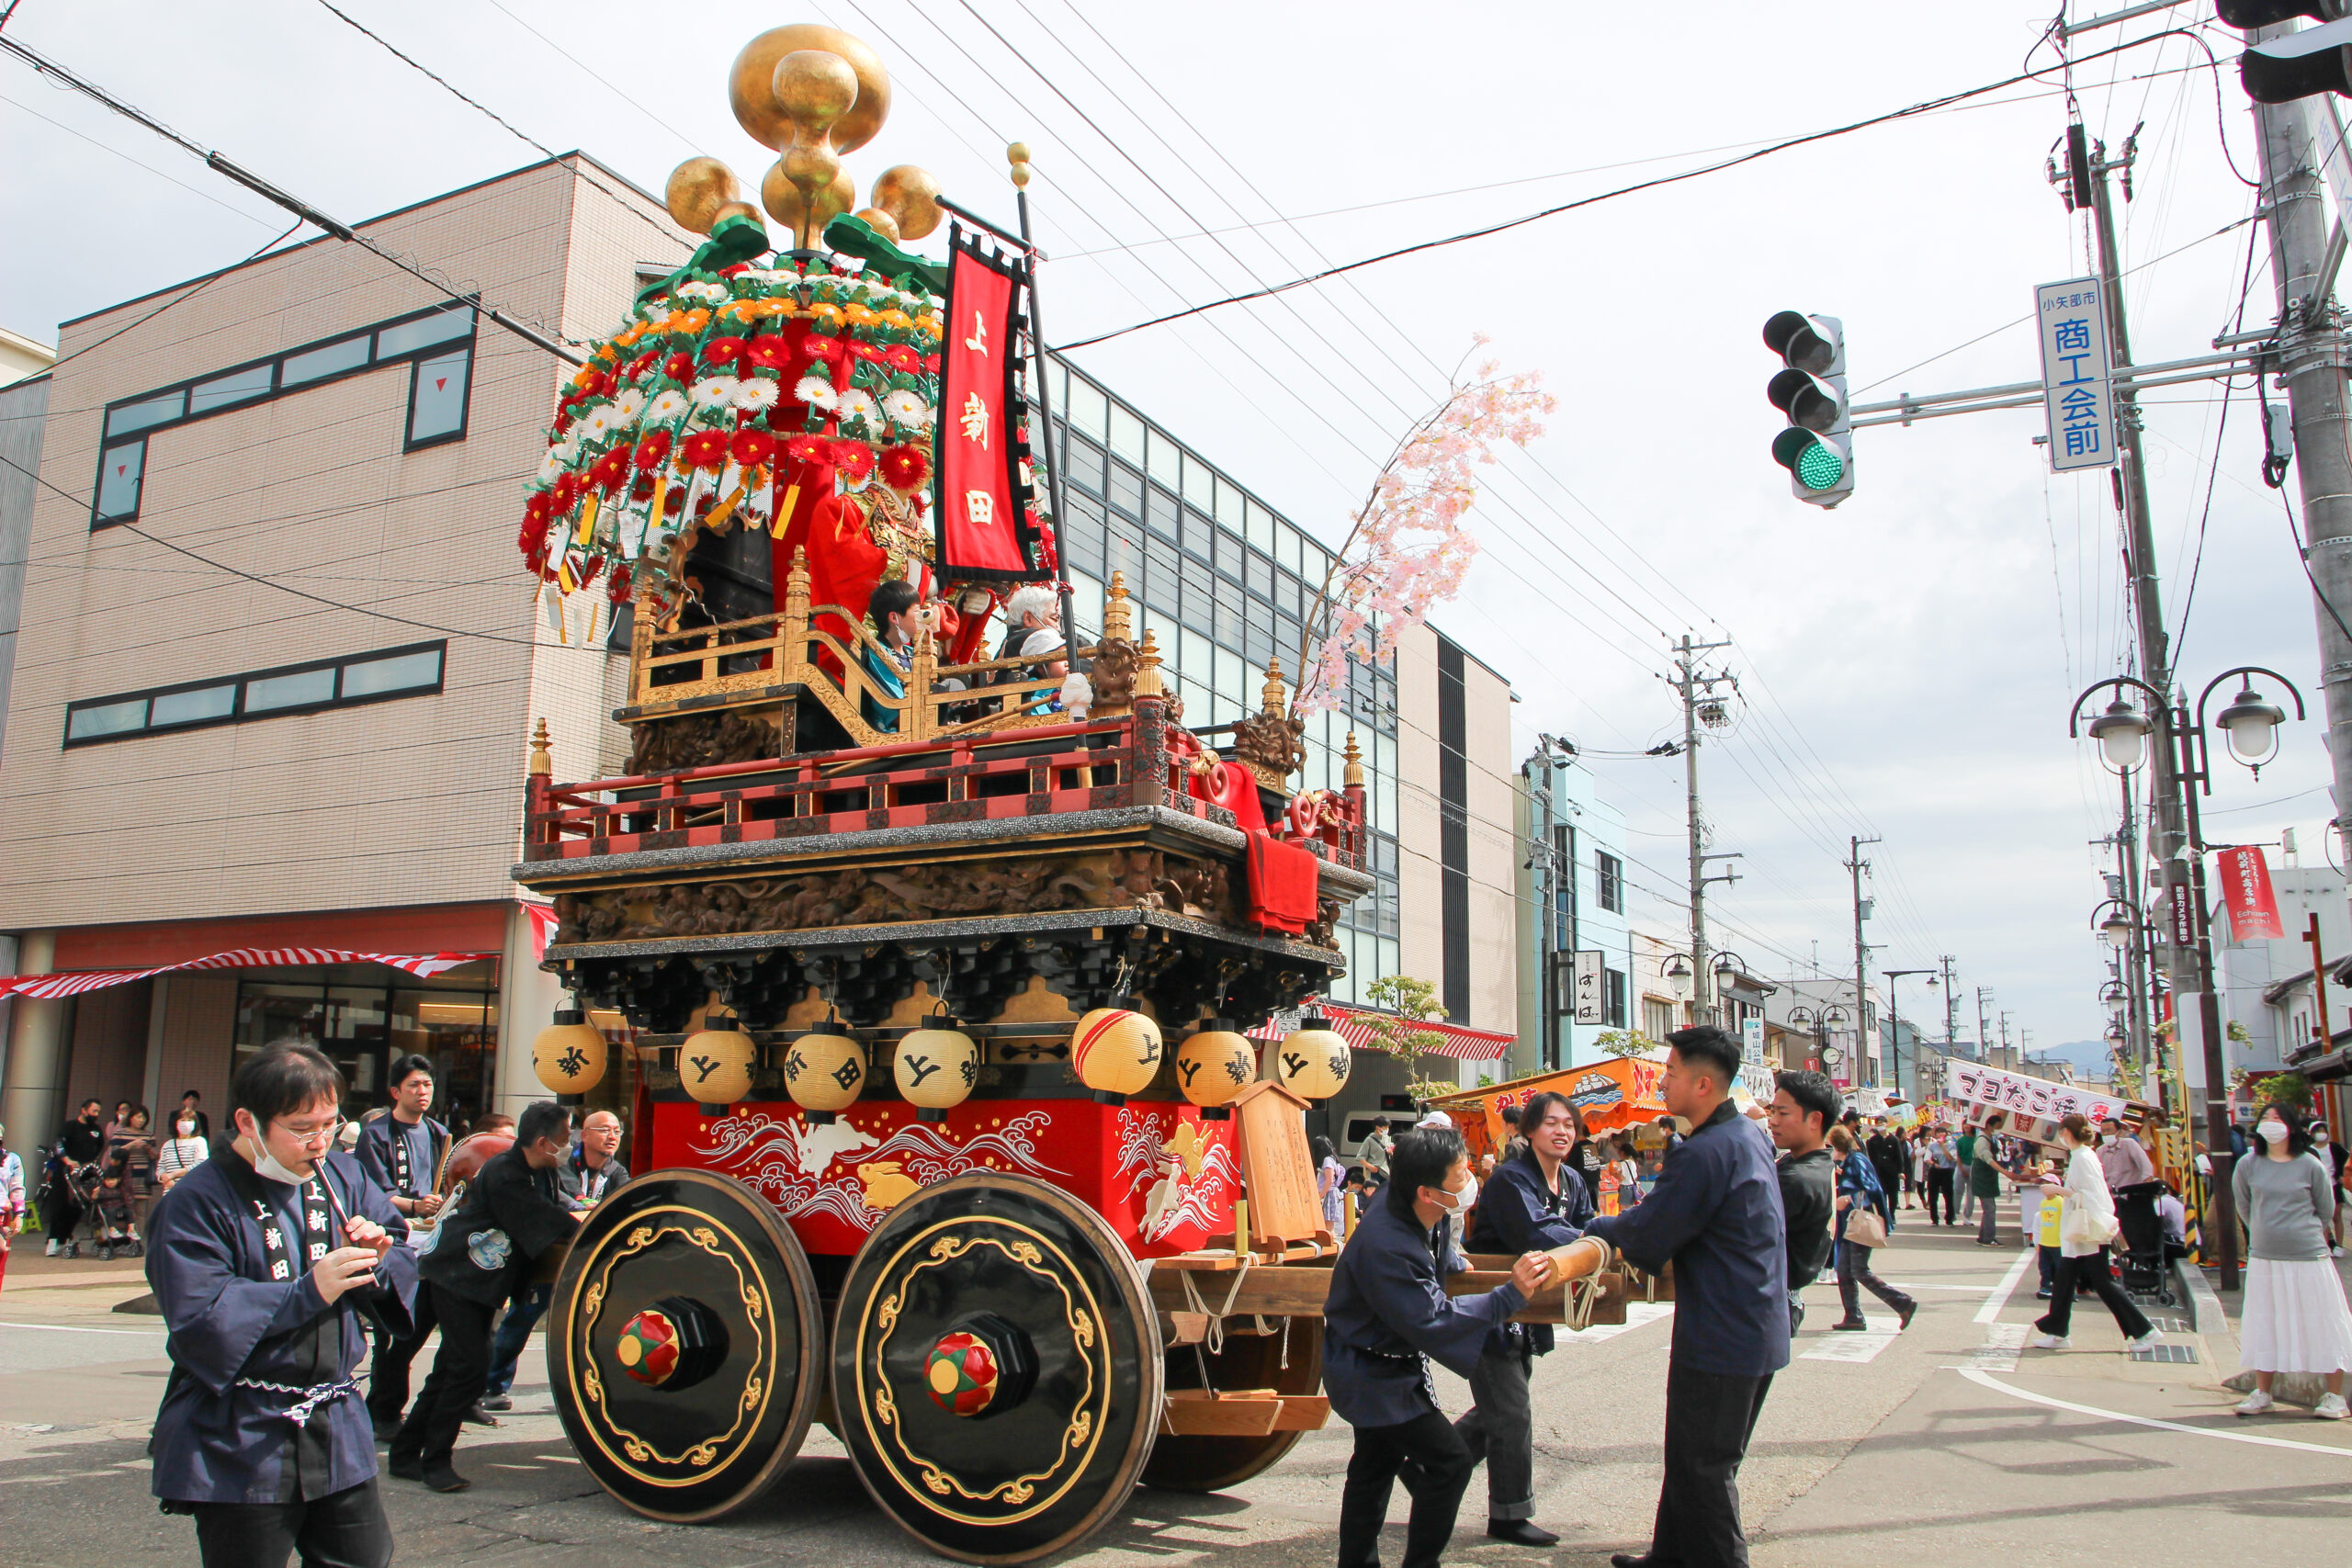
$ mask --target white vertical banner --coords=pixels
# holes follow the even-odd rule
[[[1759,1066],[1764,1063],[1765,1037],[1765,1020],[1759,1016],[1752,1016],[1744,1020],[1742,1025],[1742,1046],[1744,1062]]]
[[[1602,950],[1579,950],[1573,953],[1572,1013],[1574,1022],[1580,1025],[1601,1025],[1606,1021],[1604,991],[1605,954]]]
[[[2203,1127],[2203,1094],[2207,1087],[2206,1064],[2202,1028],[2201,992],[2175,992],[2173,998],[2183,1083],[2191,1093],[2193,1113],[2196,1125]]]
[[[2117,460],[2113,411],[2112,358],[2100,280],[2092,276],[2038,286],[2036,310],[2043,377],[2051,468],[2058,472],[2113,466]]]

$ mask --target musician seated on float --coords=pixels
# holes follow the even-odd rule
[[[1007,598],[1003,609],[1007,630],[997,657],[1000,660],[1025,657],[1029,639],[1043,629],[1060,630],[1060,600],[1051,585],[1031,583],[1017,590]],[[1016,678],[1021,671],[1008,671],[1001,678]]]
[[[145,1269],[166,1329],[172,1371],[154,1423],[152,1489],[166,1512],[194,1516],[201,1562],[222,1568],[281,1568],[298,1550],[303,1562],[380,1567],[391,1562],[392,1540],[378,1492],[374,1441],[356,1382],[367,1343],[361,1317],[378,1315],[404,1329],[417,1284],[416,1255],[397,1244],[407,1226],[354,1158],[334,1148],[345,1084],[339,1070],[317,1050],[296,1043],[258,1051],[238,1069],[232,1087],[232,1137],[179,1179],[155,1207]]]
[[[1510,1281],[1483,1295],[1449,1298],[1442,1280],[1469,1267],[1453,1240],[1453,1224],[1478,1201],[1462,1135],[1449,1125],[1419,1127],[1396,1141],[1385,1198],[1364,1212],[1335,1266],[1325,1308],[1324,1380],[1331,1408],[1355,1428],[1340,1524],[1339,1568],[1379,1568],[1377,1542],[1395,1481],[1401,1477],[1413,1499],[1403,1568],[1436,1568],[1452,1533],[1459,1503],[1477,1461],[1462,1434],[1439,1413],[1427,1361],[1433,1357],[1461,1376],[1473,1377],[1482,1355],[1497,1343],[1497,1331],[1543,1285],[1548,1259],[1532,1252],[1517,1260]]]
[[[860,639],[860,663],[876,685],[892,698],[907,697],[912,670],[916,639],[925,625],[936,626],[936,606],[921,602],[913,585],[901,578],[879,582],[868,602],[868,619],[881,651]],[[876,730],[892,734],[899,730],[899,713],[868,697],[863,701],[863,716]],[[967,683],[958,677],[935,678],[934,690],[961,691]]]

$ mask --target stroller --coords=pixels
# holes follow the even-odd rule
[[[91,1240],[102,1261],[112,1261],[119,1252],[133,1258],[143,1257],[143,1245],[135,1229],[130,1175],[127,1157],[119,1152],[107,1159],[103,1169],[96,1166],[82,1168],[89,1179],[85,1199]]]
[[[2165,1190],[2161,1181],[2149,1181],[2120,1188],[2114,1192],[2120,1233],[2118,1251],[2125,1291],[2135,1300],[2170,1307],[2177,1303],[2172,1289],[2161,1220],[2155,1204]]]
[[[73,1258],[79,1256],[80,1229],[87,1214],[90,1194],[96,1194],[98,1178],[96,1167],[70,1162],[61,1154],[51,1153],[43,1164],[43,1182],[39,1197],[41,1224],[58,1255]]]

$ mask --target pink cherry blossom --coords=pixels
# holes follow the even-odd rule
[[[1404,631],[1425,621],[1431,607],[1457,596],[1479,547],[1463,521],[1477,499],[1476,466],[1494,464],[1500,445],[1524,447],[1537,438],[1555,403],[1532,371],[1507,376],[1490,360],[1452,386],[1444,400],[1404,435],[1376,476],[1311,610],[1299,661],[1306,668],[1292,705],[1300,716],[1334,707],[1346,688],[1349,656],[1377,664],[1391,658]]]

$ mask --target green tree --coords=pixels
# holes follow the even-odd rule
[[[1659,1048],[1658,1043],[1635,1030],[1604,1032],[1596,1037],[1595,1043],[1606,1054],[1618,1057],[1645,1057]]]
[[[1448,1014],[1432,984],[1406,975],[1389,975],[1368,983],[1362,994],[1367,1006],[1384,1010],[1358,1016],[1370,1033],[1363,1047],[1406,1062],[1408,1075],[1408,1091],[1418,1102],[1455,1092],[1462,1087],[1453,1080],[1425,1077],[1419,1073],[1419,1058],[1442,1047],[1446,1038],[1439,1032],[1414,1027],[1419,1023],[1444,1020]]]

